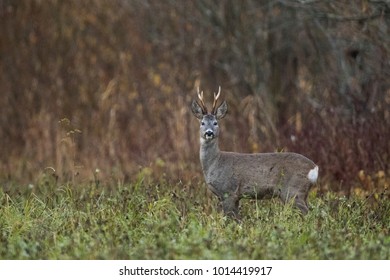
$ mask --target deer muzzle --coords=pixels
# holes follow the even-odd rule
[[[214,138],[214,132],[211,130],[207,130],[204,135],[205,139],[209,140],[210,139]]]

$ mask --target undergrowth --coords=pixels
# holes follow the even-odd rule
[[[46,181],[33,186],[3,185],[0,189],[0,259],[390,259],[390,202],[387,196],[375,196],[375,199],[356,197],[348,198],[331,193],[320,195],[315,192],[310,193],[309,204],[312,210],[303,219],[291,205],[284,206],[277,200],[255,201],[241,200],[241,211],[243,219],[238,223],[223,216],[218,209],[218,201],[208,192],[203,184],[192,184],[140,181],[132,184],[118,184],[114,186],[104,186],[93,183],[82,185],[60,184]]]

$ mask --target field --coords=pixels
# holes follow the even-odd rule
[[[284,206],[276,199],[261,201],[241,200],[241,211],[243,218],[239,223],[226,218],[218,211],[217,200],[206,189],[204,183],[170,183],[162,179],[158,182],[140,176],[134,183],[128,184],[117,183],[110,186],[103,186],[96,182],[81,185],[61,184],[47,178],[36,184],[27,186],[3,184],[0,189],[0,259],[390,259],[390,200],[384,195],[377,194],[366,197],[354,196],[349,198],[333,193],[319,194],[314,190],[310,193],[309,202],[311,210],[303,219],[291,205]]]
[[[390,1],[345,0],[289,1],[230,0],[198,1],[142,1],[138,0],[86,1],[31,0],[27,1],[0,1],[0,259],[377,259],[390,259]],[[205,93],[206,106],[221,86],[221,98],[228,103],[228,114],[220,123],[220,150],[244,153],[295,152],[308,157],[320,167],[319,183],[309,196],[310,213],[303,218],[291,205],[283,205],[276,199],[261,201],[242,200],[241,207],[242,220],[237,222],[224,217],[219,210],[217,199],[206,189],[199,160],[199,123],[190,110],[198,88]]]

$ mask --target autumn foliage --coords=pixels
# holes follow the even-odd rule
[[[164,176],[173,180],[201,180],[198,152],[198,124],[188,108],[199,85],[208,97],[222,85],[222,97],[228,101],[229,112],[222,124],[221,148],[242,152],[295,151],[307,156],[320,165],[321,187],[348,192],[355,186],[365,190],[378,186],[387,187],[390,167],[390,4],[385,1],[358,0],[354,1],[229,1],[152,1],[124,0],[102,1],[73,1],[51,0],[14,1],[0,0],[0,161],[0,178],[31,181],[45,173],[52,173],[60,180],[90,180],[94,179],[132,181],[141,171],[157,177]],[[368,177],[382,184],[368,184]]]

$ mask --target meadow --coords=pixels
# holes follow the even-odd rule
[[[310,193],[309,202],[311,210],[303,219],[292,205],[283,205],[276,199],[259,201],[241,200],[242,221],[237,222],[224,217],[218,209],[218,202],[203,183],[168,182],[164,179],[156,181],[139,176],[134,183],[120,183],[104,186],[95,182],[74,185],[70,183],[60,184],[51,178],[45,178],[33,185],[2,184],[0,191],[0,259],[390,259],[390,201],[385,193],[363,197],[354,195],[348,198],[331,192],[321,194],[314,190]]]
[[[137,0],[85,1],[32,0],[28,1],[0,1],[0,259],[390,259],[390,128],[390,5],[382,1],[254,1],[141,1]],[[219,85],[222,89],[222,99],[229,103],[228,115],[221,123],[221,150],[250,153],[267,152],[297,152],[313,160],[320,168],[320,183],[309,195],[310,212],[303,219],[291,205],[284,206],[276,199],[261,201],[244,200],[241,204],[242,222],[231,221],[220,213],[217,200],[205,187],[199,160],[199,124],[189,108],[199,86],[209,102]]]

